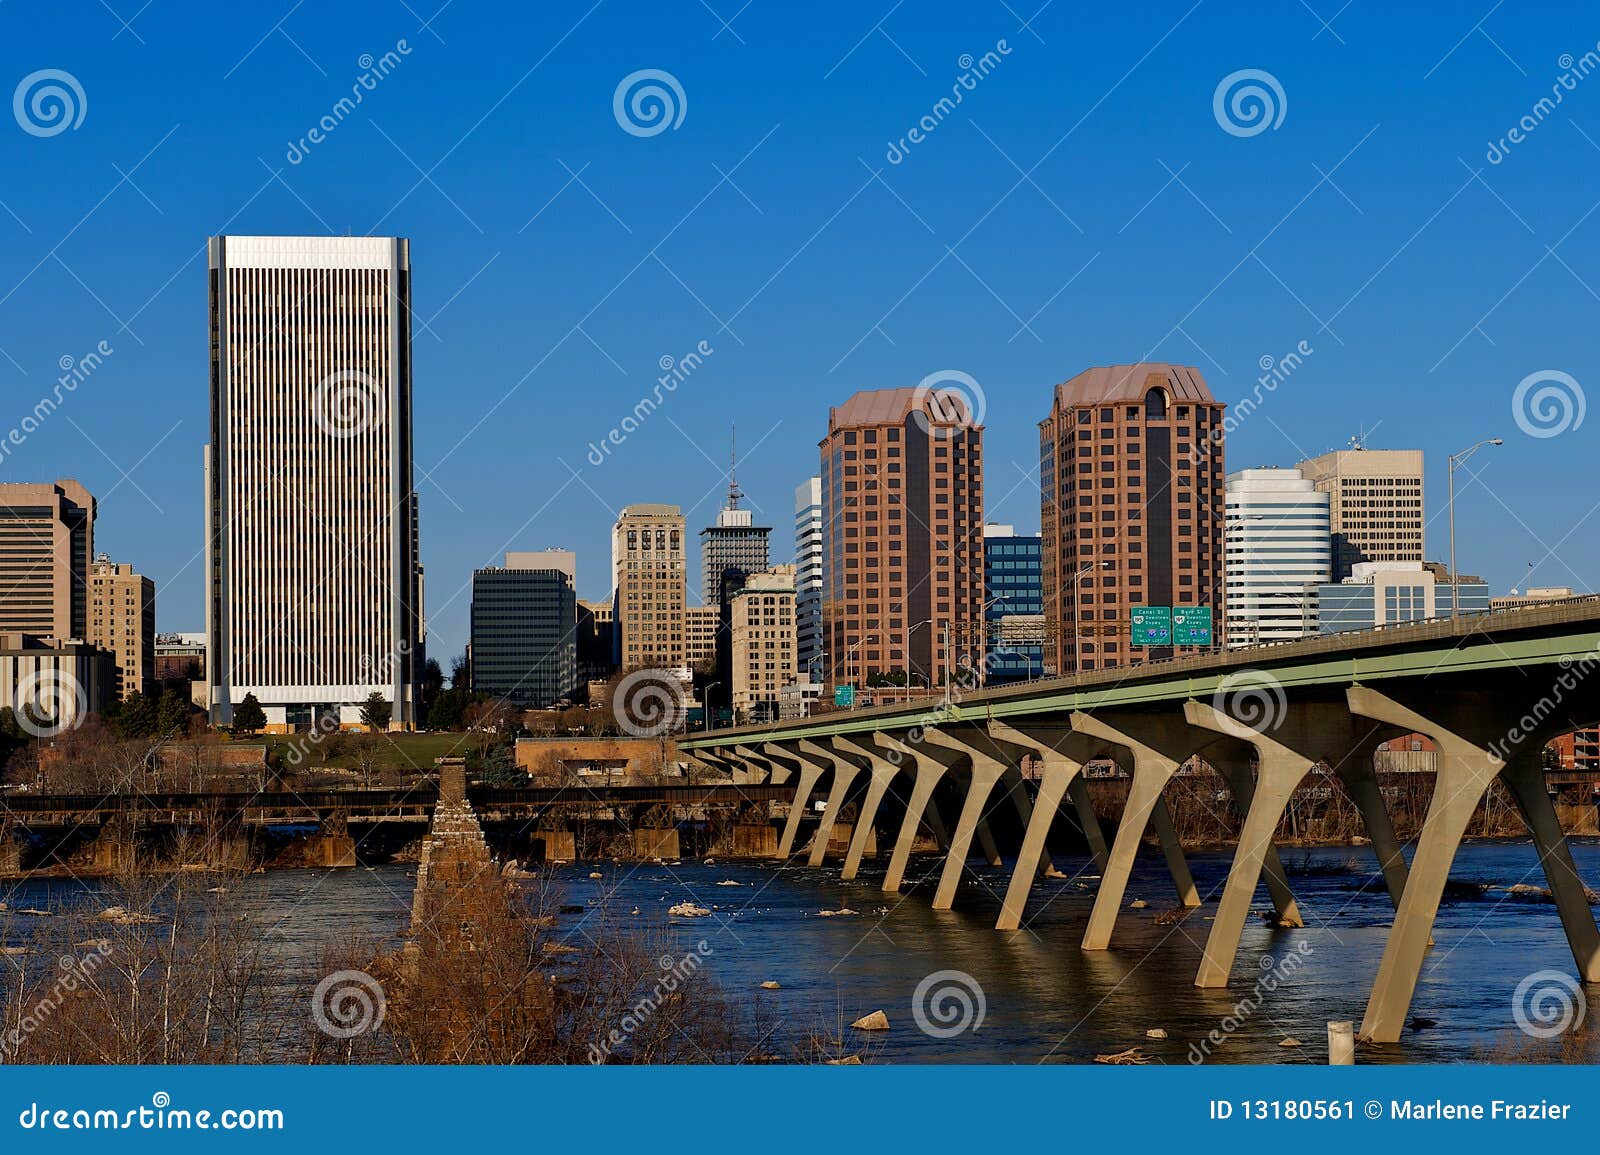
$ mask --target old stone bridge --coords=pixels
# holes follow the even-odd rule
[[[1360,1031],[1369,1041],[1397,1041],[1404,1026],[1453,858],[1477,806],[1496,777],[1510,790],[1533,838],[1582,980],[1600,982],[1600,934],[1549,794],[1540,756],[1549,738],[1600,722],[1600,597],[1159,662],[889,707],[834,712],[798,721],[714,731],[681,742],[681,749],[745,782],[784,786],[793,797],[777,855],[791,855],[807,804],[827,800],[808,857],[819,865],[828,849],[831,822],[848,802],[859,808],[842,875],[853,878],[888,796],[901,801],[884,891],[898,891],[918,828],[926,824],[947,852],[932,905],[950,908],[975,840],[992,863],[1000,863],[988,820],[1000,806],[1016,809],[1024,832],[996,926],[1004,932],[1020,927],[1033,881],[1050,863],[1048,850],[1057,819],[1072,811],[1101,867],[1102,879],[1080,946],[1087,951],[1108,950],[1136,854],[1148,831],[1159,843],[1183,906],[1201,905],[1163,799],[1163,790],[1186,761],[1199,756],[1228,781],[1243,816],[1242,831],[1195,982],[1202,987],[1226,986],[1257,885],[1264,883],[1281,923],[1299,925],[1299,913],[1271,840],[1295,787],[1319,764],[1332,768],[1358,807],[1396,911]],[[1410,863],[1403,856],[1373,770],[1378,744],[1412,732],[1427,736],[1439,749],[1436,788]],[[1127,801],[1109,848],[1089,805],[1084,765],[1106,757],[1132,772]],[[960,805],[952,826],[932,800],[953,787]],[[1043,766],[1035,791],[1019,772],[1025,758]]]

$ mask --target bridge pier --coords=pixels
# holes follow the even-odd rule
[[[968,787],[956,825],[932,905],[935,910],[951,909],[970,851],[972,840],[982,827],[986,851],[992,866],[997,861],[998,853],[984,819],[988,800],[995,786],[1014,768],[979,747],[970,739],[942,731],[929,729],[923,733],[924,744],[967,757],[970,764]]]
[[[1082,943],[1084,950],[1107,950],[1135,859],[1146,828],[1153,827],[1160,840],[1182,906],[1198,907],[1201,903],[1160,794],[1185,757],[1192,755],[1194,744],[1186,725],[1173,719],[1150,716],[1127,716],[1114,725],[1088,714],[1076,711],[1072,716],[1072,730],[1128,750],[1133,757],[1134,767],[1128,798]]]
[[[1521,733],[1516,718],[1548,714],[1522,710],[1525,702],[1486,692],[1462,692],[1455,700],[1434,702],[1431,718],[1407,702],[1358,684],[1346,692],[1352,713],[1428,735],[1440,750],[1435,790],[1361,1026],[1360,1038],[1380,1042],[1397,1042],[1403,1031],[1453,857],[1480,802],[1495,777],[1511,766],[1506,782],[1527,814],[1582,980],[1600,982],[1600,935],[1586,901],[1544,787],[1538,760],[1543,742],[1560,728]]]
[[[823,865],[835,824],[855,781],[863,769],[862,762],[857,756],[846,752],[840,738],[832,738],[826,747],[803,739],[801,747],[816,757],[831,760],[833,768],[833,779],[826,804],[814,836],[808,860],[808,866],[817,867]]]
[[[347,811],[333,810],[320,815],[318,833],[309,840],[308,853],[315,865],[331,868],[347,868],[356,866],[355,843],[349,832]]]
[[[933,799],[936,787],[960,756],[950,751],[920,744],[901,744],[912,760],[914,767],[913,784],[882,887],[885,893],[897,893],[902,884],[911,849],[925,815],[936,840],[948,850],[948,837],[943,832],[943,823]]]
[[[869,761],[869,782],[859,808],[854,831],[840,876],[842,881],[853,880],[858,874],[859,866],[874,828],[877,812],[894,778],[901,772],[901,762],[890,760],[889,752],[897,758],[903,757],[898,743],[881,735],[874,735],[885,747],[873,746],[861,741],[855,742]]]
[[[786,859],[791,856],[801,820],[816,785],[823,775],[824,766],[792,752],[788,752],[795,772],[796,788],[779,842],[776,857]],[[764,746],[769,758],[774,757],[773,746]]]
[[[742,761],[752,775],[764,772],[766,782],[776,785],[786,784],[791,778],[794,771],[788,766],[777,762],[763,753],[759,748],[746,745],[735,745],[734,754],[738,760]],[[758,781],[753,776],[751,781]]]
[[[22,870],[23,858],[23,846],[16,836],[15,824],[9,821],[0,821],[0,876],[20,874]]]
[[[1016,866],[996,924],[996,930],[1018,930],[1035,878],[1051,864],[1046,840],[1064,799],[1075,784],[1081,786],[1082,758],[1067,754],[1062,747],[1073,740],[1069,726],[1018,727],[999,722],[989,722],[989,735],[1044,762],[1044,769],[1037,796],[1033,801]],[[1075,799],[1092,852],[1098,843],[1098,859],[1104,869],[1105,843],[1086,791],[1080,790]],[[1075,743],[1081,754],[1082,739]]]

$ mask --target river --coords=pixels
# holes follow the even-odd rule
[[[1172,924],[1157,919],[1174,901],[1158,852],[1143,852],[1126,895],[1149,906],[1122,911],[1110,951],[1086,954],[1077,946],[1094,897],[1094,866],[1084,859],[1056,858],[1067,879],[1038,881],[1024,932],[998,934],[992,927],[1010,868],[973,865],[951,912],[928,907],[940,862],[914,860],[904,896],[886,896],[878,890],[886,859],[868,860],[857,880],[841,883],[837,867],[740,863],[602,863],[557,867],[564,902],[673,925],[684,951],[706,943],[708,972],[731,996],[767,999],[788,1030],[840,1034],[839,1026],[876,1009],[886,1012],[891,1029],[868,1036],[847,1030],[875,1062],[1082,1062],[1137,1046],[1153,1062],[1186,1064],[1201,1047],[1213,1062],[1326,1062],[1326,1022],[1360,1018],[1393,914],[1369,849],[1324,848],[1284,851],[1306,928],[1282,931],[1252,917],[1227,991],[1200,991],[1191,984],[1232,853],[1192,852],[1189,861],[1207,906]],[[1554,905],[1460,884],[1545,884],[1534,850],[1528,842],[1473,842],[1461,848],[1411,1013],[1426,1023],[1392,1046],[1362,1048],[1362,1063],[1551,1060],[1559,1045],[1533,1043],[1516,1031],[1512,994],[1525,975],[1547,969],[1573,974],[1573,963]],[[394,941],[409,920],[413,868],[391,866],[340,870],[285,870],[238,882],[289,970],[311,978],[329,943]],[[946,1037],[936,1016],[921,1030],[913,1006],[915,991],[928,975],[946,971],[984,1011],[981,1025]],[[95,883],[39,879],[0,887],[11,909],[98,903]],[[1573,840],[1574,856],[1587,883],[1600,889],[1600,841]],[[667,908],[687,900],[712,910],[707,919],[668,919]],[[583,947],[577,928],[587,914],[568,913],[553,932]],[[0,916],[0,938],[21,934],[24,916]],[[844,905],[858,914],[822,918]]]

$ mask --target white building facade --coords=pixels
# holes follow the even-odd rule
[[[1320,490],[1297,469],[1269,468],[1243,470],[1227,475],[1225,494],[1225,598],[1226,636],[1230,648],[1300,639],[1318,634],[1316,588],[1331,580],[1332,552],[1329,493]]]
[[[819,667],[822,649],[823,521],[820,477],[810,477],[795,489],[795,535],[797,668],[802,680],[820,675]]]
[[[416,498],[412,482],[412,408],[409,245],[405,239],[372,237],[219,237],[210,239],[210,437],[206,452],[208,682],[213,722],[228,724],[234,707],[252,693],[266,711],[269,731],[302,729],[335,718],[344,726],[360,725],[361,706],[374,692],[392,704],[391,727],[414,726],[423,629]]]

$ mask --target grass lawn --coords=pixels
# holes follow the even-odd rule
[[[378,770],[432,770],[437,757],[448,755],[469,757],[472,751],[468,736],[461,733],[442,732],[438,733],[390,733],[377,736],[381,742]],[[324,766],[322,751],[310,743],[309,735],[297,735],[267,735],[252,740],[266,744],[270,761],[280,765],[288,764],[290,752],[298,745],[305,752],[302,756],[305,765]],[[367,739],[367,735],[343,734],[323,740],[335,751],[327,760],[327,766],[354,768],[358,762],[348,748],[354,738]]]

